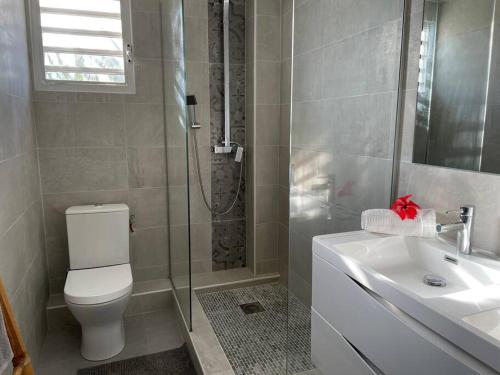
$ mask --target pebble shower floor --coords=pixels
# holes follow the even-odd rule
[[[287,374],[294,374],[314,369],[310,359],[310,311],[296,298],[288,294],[287,290],[283,285],[275,283],[203,294],[198,295],[199,300],[233,368],[236,375]],[[249,314],[245,314],[240,305],[259,301],[265,311]],[[287,320],[287,311],[289,315]]]

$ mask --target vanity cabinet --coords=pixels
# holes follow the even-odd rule
[[[346,375],[352,374],[361,375],[375,375],[376,373],[351,345],[319,314],[313,309],[311,315],[311,329],[313,339],[311,345],[312,360],[316,366],[321,370],[323,375],[331,374]]]
[[[420,323],[371,291],[368,285],[363,285],[363,280],[355,280],[347,275],[325,260],[315,254],[313,258],[312,317],[312,357],[314,362],[324,375],[348,375],[371,374],[404,375],[443,375],[498,374],[488,367]]]

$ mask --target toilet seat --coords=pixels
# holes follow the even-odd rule
[[[69,271],[66,280],[64,290],[65,302],[80,305],[91,305],[100,304],[112,301],[124,296],[132,290],[133,279],[130,264],[122,264],[113,266]]]

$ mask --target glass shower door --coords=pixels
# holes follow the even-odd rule
[[[361,211],[372,208],[386,208],[390,205],[395,131],[398,99],[402,25],[404,0],[364,1],[323,0],[294,1],[294,13],[292,70],[290,175],[289,250],[288,286],[289,296],[288,350],[287,373],[298,373],[310,369],[304,367],[311,355],[312,254],[312,238],[318,235],[359,230]]]
[[[183,0],[161,0],[162,26],[162,47],[163,61],[165,124],[166,145],[167,185],[170,262],[170,276],[173,286],[174,296],[179,306],[188,330],[192,330],[191,295],[191,290],[190,213],[188,147],[188,141],[184,47]]]

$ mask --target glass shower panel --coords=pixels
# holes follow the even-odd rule
[[[161,0],[162,26],[162,42],[165,109],[167,176],[167,190],[169,221],[170,275],[172,281],[174,293],[187,326],[191,331],[191,294],[190,213],[187,129],[185,64],[184,53],[183,0]]]
[[[361,212],[366,209],[388,207],[390,203],[395,129],[397,107],[404,0],[389,0],[381,1],[365,0],[353,2],[342,0],[294,1],[293,30],[293,66],[291,123],[289,245],[288,284],[289,298],[288,355],[288,374],[304,371],[302,352],[310,359],[310,315],[312,299],[312,238],[317,235],[359,230]]]

